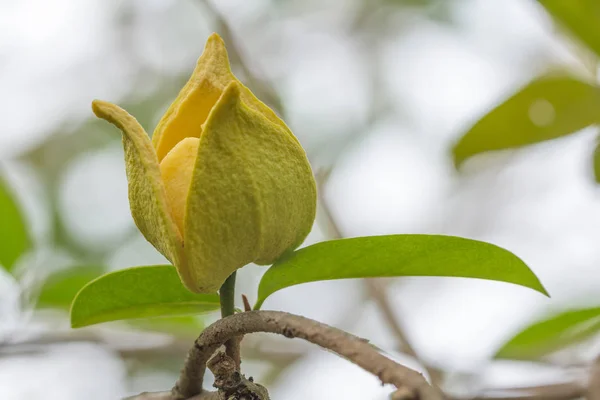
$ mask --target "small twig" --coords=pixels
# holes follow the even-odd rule
[[[370,297],[375,301],[382,312],[385,320],[389,328],[399,341],[400,349],[420,363],[429,376],[433,383],[437,385],[441,378],[439,372],[427,366],[420,358],[412,346],[404,332],[403,327],[390,306],[385,287],[372,279],[363,279],[368,290]],[[319,198],[323,216],[332,237],[337,239],[345,237],[337,224],[330,211],[327,202],[324,197],[324,193],[323,188],[329,176],[330,171],[321,171],[317,175],[317,180],[319,188]]]
[[[404,329],[401,325],[390,305],[385,286],[373,279],[366,279],[364,281],[370,296],[375,302],[382,313],[385,320],[389,328],[399,341],[399,350],[416,359],[418,359],[418,355],[410,343],[404,332]]]
[[[300,338],[330,350],[345,358],[377,376],[383,384],[392,384],[401,389],[408,389],[413,395],[413,399],[426,400],[440,400],[444,398],[434,387],[430,386],[420,373],[396,363],[379,353],[366,341],[340,330],[307,318],[282,312],[270,311],[252,311],[238,314],[219,320],[204,330],[189,353],[179,379],[172,391],[174,399],[185,399],[203,393],[202,383],[207,361],[222,344],[233,337],[256,332],[264,332],[280,334],[290,338]]]
[[[252,309],[252,308],[248,299],[246,295],[244,294],[242,294],[242,299],[244,307],[244,311],[251,311]]]
[[[365,279],[364,282],[370,296],[375,302],[382,313],[385,321],[399,343],[399,349],[420,363],[427,373],[432,383],[437,386],[441,380],[441,375],[439,371],[432,368],[422,361],[407,337],[404,328],[391,307],[387,293],[386,287],[379,282],[373,279]]]
[[[254,72],[248,65],[244,56],[235,39],[232,31],[225,19],[210,0],[200,0],[205,8],[212,16],[217,26],[215,29],[221,36],[227,45],[232,64],[237,65],[245,77],[245,80],[250,89],[279,115],[283,117],[284,109],[283,104],[277,92],[267,80],[257,76]]]

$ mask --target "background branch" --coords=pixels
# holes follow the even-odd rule
[[[556,384],[517,388],[497,389],[493,392],[500,392],[504,395],[483,395],[471,397],[467,397],[453,398],[453,400],[539,400],[567,400],[578,399],[582,397],[586,394],[586,388],[583,384],[576,382],[571,382],[567,383]]]
[[[590,375],[587,392],[587,400],[600,400],[600,357],[597,357],[590,371]]]
[[[367,289],[368,294],[376,303],[383,315],[385,321],[389,328],[395,336],[399,343],[399,350],[404,352],[416,360],[426,371],[433,384],[437,386],[442,378],[440,372],[429,367],[420,358],[408,339],[401,324],[389,302],[385,285],[383,285],[375,279],[363,279],[364,283]],[[331,236],[334,238],[343,238],[344,236],[340,228],[331,213],[329,207],[325,198],[323,189],[329,177],[331,170],[327,171],[322,170],[317,175],[317,180],[320,206],[321,204],[322,218],[324,219]]]
[[[277,92],[272,86],[269,81],[258,76],[253,69],[248,64],[246,60],[249,59],[242,52],[241,48],[237,44],[235,37],[224,17],[210,0],[200,0],[200,2],[205,9],[211,16],[216,24],[215,31],[217,31],[227,45],[228,53],[231,63],[239,68],[245,78],[244,80],[247,85],[256,95],[276,112],[279,116],[283,116],[284,112],[284,106]]]

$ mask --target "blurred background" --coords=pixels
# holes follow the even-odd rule
[[[450,393],[463,397],[498,388],[565,382],[583,374],[600,348],[595,336],[537,362],[492,360],[499,347],[531,322],[566,309],[600,306],[600,194],[590,164],[598,128],[526,148],[477,156],[457,172],[452,163],[452,146],[480,117],[538,75],[557,69],[588,80],[595,80],[596,62],[587,49],[560,28],[534,0],[214,0],[103,0],[0,0],[0,173],[22,209],[35,246],[8,271],[0,269],[0,399],[111,399],[146,391],[169,389],[174,384],[187,349],[203,327],[218,315],[132,321],[70,330],[67,309],[74,292],[86,281],[108,270],[166,262],[136,229],[130,216],[120,134],[107,124],[94,118],[89,104],[96,98],[114,102],[129,110],[150,133],[189,76],[209,34],[216,31],[226,40],[235,75],[283,117],[305,148],[321,184],[322,203],[316,224],[305,245],[328,239],[337,233],[347,237],[394,233],[442,233],[484,240],[507,248],[527,262],[551,294],[551,299],[517,286],[479,280],[452,278],[410,278],[375,281],[354,280],[313,283],[289,288],[270,297],[262,308],[284,310],[313,318],[367,338],[397,360],[432,375]],[[273,399],[385,399],[392,390],[359,368],[318,348],[274,336],[253,335],[244,341],[244,372],[269,387]],[[238,292],[256,300],[256,287],[265,268],[250,265],[238,272]],[[403,354],[392,320],[400,327],[421,361]],[[389,316],[375,292],[385,293]]]

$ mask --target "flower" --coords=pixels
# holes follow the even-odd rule
[[[210,36],[191,77],[156,127],[151,141],[136,119],[117,106],[106,102],[95,100],[92,105],[95,114],[122,130],[131,210],[134,221],[147,240],[175,266],[183,283],[191,292],[204,293],[216,291],[230,274],[249,263],[269,265],[286,253],[298,247],[310,232],[316,213],[316,185],[304,150],[284,122],[269,108],[252,94],[231,72],[225,45],[217,33]]]

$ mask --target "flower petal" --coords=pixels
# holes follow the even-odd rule
[[[222,40],[218,35],[214,34],[209,37],[203,53],[199,59],[192,75],[175,100],[163,116],[155,130],[152,141],[160,162],[176,144],[186,137],[200,137],[203,125],[210,111],[221,95],[223,90],[228,83],[235,79],[230,69],[227,53]]]
[[[116,105],[106,102],[95,100],[92,104],[93,112],[99,117],[113,124],[122,131],[131,211],[135,223],[146,239],[160,252],[177,267],[183,283],[189,282],[189,276],[184,275],[188,269],[182,268],[182,238],[168,210],[168,205],[156,155],[147,134],[134,117]]]
[[[160,169],[162,180],[166,190],[167,201],[169,206],[170,213],[182,236],[185,242],[184,231],[184,219],[187,197],[195,164],[199,143],[199,139],[190,137],[183,140],[174,147],[160,163]]]
[[[198,154],[187,201],[187,209],[185,219],[185,255],[198,292],[208,292],[216,290],[233,271],[251,262],[270,264],[287,251],[298,247],[308,234],[314,221],[316,208],[316,191],[314,179],[305,152],[288,130],[243,102],[245,88],[237,82],[232,82],[228,86],[210,114],[199,142]]]
[[[202,126],[205,122],[212,108],[220,97],[225,87],[233,81],[239,82],[231,71],[228,57],[224,42],[217,34],[212,34],[208,39],[203,53],[199,59],[192,75],[175,100],[161,119],[154,132],[152,142],[160,162],[174,146],[186,137],[194,137],[199,138],[202,132]],[[287,131],[291,138],[296,139],[286,125],[272,110],[259,100],[246,88],[242,86],[242,99],[250,107],[260,112],[267,118]]]

